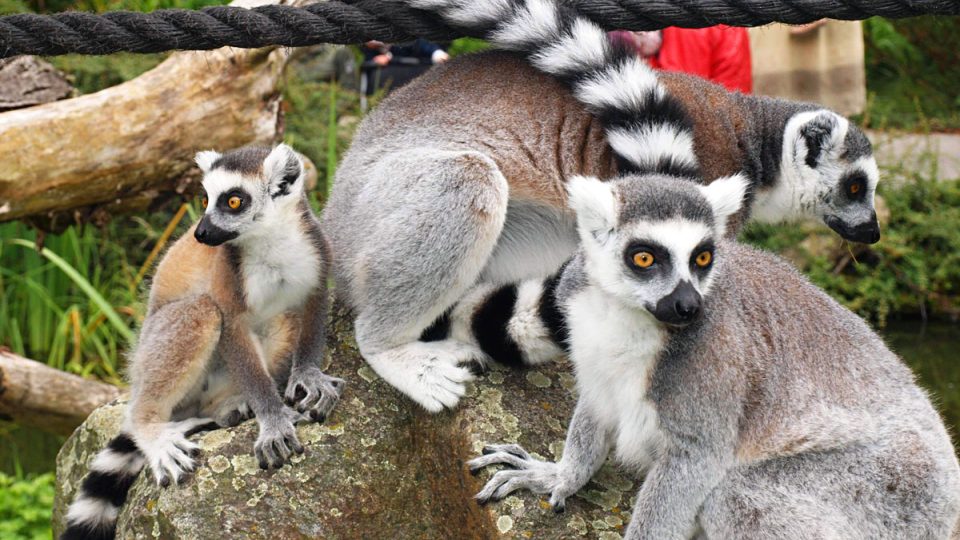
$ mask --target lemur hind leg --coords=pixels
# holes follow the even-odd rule
[[[859,447],[854,449],[826,451],[775,459],[732,472],[711,494],[702,507],[700,525],[706,538],[747,538],[760,540],[786,538],[947,538],[956,519],[956,508],[949,508],[948,484],[937,475],[926,476],[926,471],[933,467],[934,457],[921,445],[908,445],[898,448]]]
[[[375,173],[385,178],[372,178],[369,183],[389,187],[390,193],[370,194],[361,201],[371,219],[348,246],[333,244],[337,253],[350,253],[350,261],[338,263],[337,284],[346,284],[357,312],[356,335],[360,351],[372,368],[385,380],[432,413],[456,405],[465,392],[464,383],[472,378],[470,370],[460,364],[483,358],[483,353],[473,346],[452,341],[417,342],[422,333],[472,286],[487,262],[503,227],[508,199],[508,184],[492,160],[479,153],[427,150],[394,156],[379,163]]]
[[[130,373],[134,399],[129,405],[124,431],[129,433],[143,453],[159,484],[179,483],[185,472],[192,471],[198,446],[186,438],[187,432],[212,421],[208,418],[201,418],[170,422],[174,408],[196,398],[221,333],[221,314],[213,300],[206,295],[172,302],[161,307],[147,317],[141,330],[140,339],[132,358]]]

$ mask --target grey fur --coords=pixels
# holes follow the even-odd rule
[[[246,175],[255,175],[259,173],[264,160],[269,154],[271,149],[267,147],[246,147],[233,150],[223,155],[212,163],[212,169],[221,169]]]
[[[909,369],[860,318],[848,311],[775,256],[730,241],[718,240],[709,290],[705,290],[702,315],[687,327],[667,328],[654,321],[664,339],[646,381],[638,380],[635,404],[650,406],[657,425],[635,428],[649,438],[644,446],[629,438],[629,447],[614,446],[620,459],[648,470],[624,536],[629,539],[716,538],[947,538],[956,532],[960,513],[960,469],[947,431],[925,392],[917,386]],[[599,438],[593,431],[610,422],[594,412],[605,403],[594,401],[585,377],[629,363],[629,354],[619,359],[579,356],[577,339],[584,340],[594,328],[574,311],[586,294],[601,294],[611,310],[637,310],[638,320],[647,320],[633,301],[605,291],[590,269],[621,262],[589,260],[598,256],[580,253],[565,269],[558,295],[567,312],[581,396],[568,435],[563,457],[555,467],[533,459],[517,446],[472,461],[473,468],[504,462],[519,470],[496,472],[478,496],[500,499],[518,488],[557,494],[550,503],[556,505],[583,486],[607,452],[608,443],[624,436],[614,430]],[[655,198],[658,205],[684,206],[678,198],[701,198],[692,186],[685,192],[665,188]],[[651,179],[633,178],[616,182],[616,188]],[[622,336],[600,334],[595,340],[617,342]],[[631,453],[643,448],[654,449],[640,458]],[[631,227],[620,227],[613,235],[630,234]],[[661,178],[651,186],[666,185]]]

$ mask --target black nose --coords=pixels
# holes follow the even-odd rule
[[[694,321],[700,315],[702,306],[702,297],[689,281],[681,281],[671,293],[659,300],[656,306],[651,312],[659,321],[676,326],[684,326]]]
[[[872,244],[878,242],[881,236],[879,223],[874,212],[867,220],[854,226],[850,226],[839,218],[832,216],[828,216],[824,218],[826,224],[843,238],[849,241],[867,244]]]
[[[199,242],[211,246],[217,246],[222,244],[237,237],[237,233],[225,230],[213,224],[207,215],[205,214],[198,224],[194,232],[194,237]]]

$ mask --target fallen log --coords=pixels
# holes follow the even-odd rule
[[[32,56],[22,56],[13,58],[0,60],[0,112],[48,103],[70,97],[74,90],[63,74],[49,63]]]
[[[112,385],[87,379],[49,367],[41,363],[18,356],[8,351],[0,350],[0,419],[11,420],[18,424],[36,427],[55,434],[68,435],[87,418],[92,411],[120,396],[122,390]]]
[[[82,216],[129,207],[145,207],[164,195],[183,193],[195,185],[199,176],[191,161],[197,150],[212,149],[224,150],[249,144],[269,144],[278,141],[283,130],[279,86],[290,51],[271,47],[252,50],[225,48],[207,52],[178,52],[147,73],[124,83],[93,94],[0,114],[0,222],[36,215],[48,222],[63,214],[61,221],[73,221],[79,208]],[[271,2],[241,1],[230,4],[245,7]]]

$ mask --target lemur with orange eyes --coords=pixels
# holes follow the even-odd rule
[[[356,338],[362,356],[381,377],[431,412],[456,406],[472,373],[463,364],[485,356],[477,347],[451,338],[442,318],[477,283],[505,284],[553,275],[578,246],[573,215],[566,206],[566,182],[577,173],[604,178],[643,167],[651,155],[669,155],[686,174],[708,181],[743,171],[750,180],[746,204],[731,220],[728,234],[735,234],[748,217],[769,221],[817,217],[846,238],[873,243],[880,237],[873,202],[878,173],[869,142],[859,129],[837,114],[814,105],[731,93],[717,85],[681,74],[657,73],[612,48],[603,31],[544,0],[408,0],[413,6],[442,15],[453,27],[483,29],[492,45],[509,50],[462,57],[433,69],[385,99],[363,122],[341,164],[323,215],[324,228],[338,257],[333,266],[338,292],[356,312]]]
[[[327,306],[326,278],[330,261],[328,245],[306,198],[302,160],[290,147],[281,144],[275,148],[245,148],[222,154],[211,151],[198,153],[196,160],[204,175],[204,217],[171,247],[160,263],[152,282],[147,313],[129,364],[131,395],[121,432],[96,457],[68,512],[65,539],[114,538],[117,515],[135,478],[146,463],[160,485],[177,484],[194,468],[198,445],[187,438],[193,431],[216,426],[233,426],[253,415],[261,428],[253,449],[262,468],[279,468],[295,453],[303,453],[293,423],[308,419],[323,421],[339,400],[344,382],[320,371],[324,353]]]

